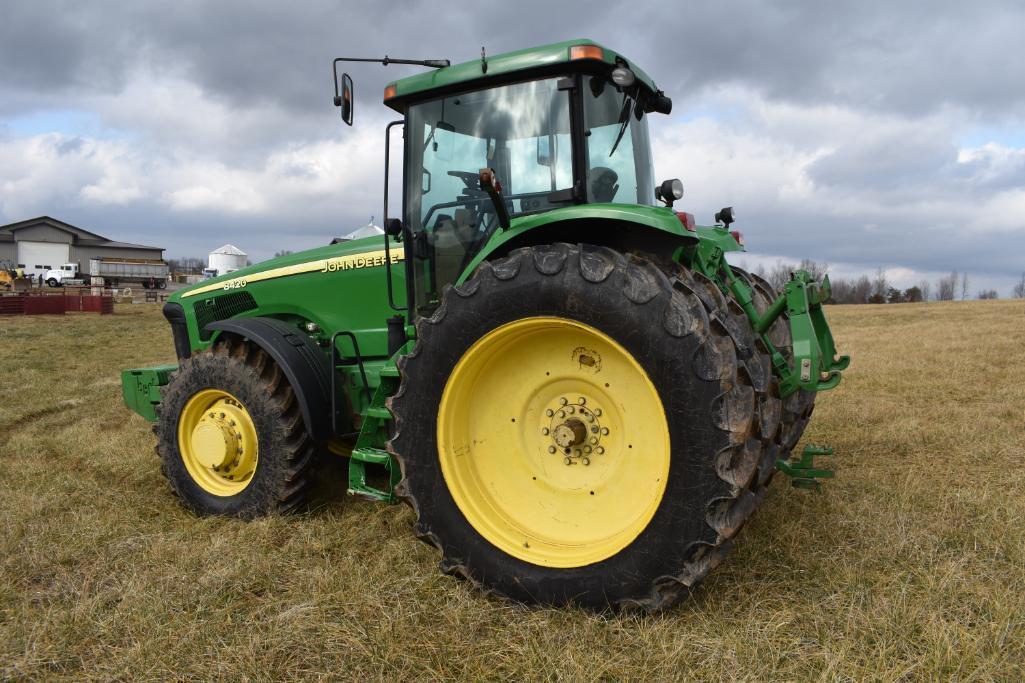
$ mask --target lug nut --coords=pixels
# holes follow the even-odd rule
[[[578,402],[581,406],[582,405],[586,404],[586,398],[581,396],[581,397],[578,398]]]
[[[595,425],[591,427],[592,434],[593,433],[598,433],[599,429],[600,428],[596,425]]]
[[[564,464],[567,465],[571,465],[572,463],[571,459],[569,457],[565,457],[564,460]]]
[[[547,409],[546,412],[546,416],[551,417],[554,415],[554,411],[551,409]]]
[[[594,422],[594,416],[590,414],[587,414],[586,419],[587,417],[588,422]]]
[[[221,412],[219,415],[220,418],[223,419],[227,416],[226,415],[224,412]]]
[[[567,413],[572,414],[576,411],[575,410],[573,406],[568,406],[566,409]]]
[[[559,400],[560,404],[564,406],[567,405],[568,401],[565,397],[561,397]]]
[[[597,416],[601,416],[602,415],[602,411],[600,408],[594,410],[594,414]]]
[[[542,435],[546,436],[550,434],[550,432],[549,428],[546,427],[541,429]]]
[[[590,439],[590,443],[593,444],[597,444],[598,440],[598,438],[596,437],[591,437]]]
[[[608,435],[609,433],[609,429],[607,428],[602,428],[601,430],[601,434],[604,435]]]
[[[583,450],[584,450],[584,452],[589,454],[592,450],[591,446],[585,446]]]
[[[590,464],[590,462],[589,458],[585,457],[582,460],[582,464],[586,466]]]
[[[553,446],[549,446],[548,448],[548,452],[551,454],[553,454],[556,452],[556,448]]]
[[[566,417],[566,413],[564,410],[560,410],[557,415],[561,418],[565,418]]]
[[[595,450],[596,453],[600,455],[604,454],[605,450],[604,447],[598,446]]]

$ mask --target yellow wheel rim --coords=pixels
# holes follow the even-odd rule
[[[631,354],[603,332],[575,321],[551,317],[521,319],[494,329],[468,349],[456,365],[444,388],[438,416],[438,448],[442,474],[457,506],[476,531],[505,553],[537,565],[560,568],[584,566],[612,557],[632,542],[647,526],[662,500],[669,471],[670,443],[666,416],[656,388]]]
[[[192,479],[204,490],[217,496],[230,496],[238,494],[248,486],[256,469],[258,457],[258,443],[255,425],[249,413],[237,398],[219,389],[205,389],[192,396],[184,406],[179,419],[177,432],[179,448],[185,466]]]

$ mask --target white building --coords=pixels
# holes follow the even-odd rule
[[[226,244],[209,253],[207,271],[214,275],[221,275],[235,271],[247,265],[247,254],[233,245]]]

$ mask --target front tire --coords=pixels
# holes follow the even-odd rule
[[[46,280],[47,285],[52,288],[56,288],[59,284],[57,280],[54,278],[50,278]]]
[[[247,518],[299,510],[307,500],[313,485],[314,444],[308,437],[293,390],[284,374],[269,356],[253,344],[229,339],[218,343],[212,349],[185,359],[170,381],[157,408],[159,420],[154,429],[158,437],[157,451],[162,463],[162,471],[185,506],[199,515],[223,515]]]
[[[739,349],[721,321],[726,312],[709,310],[691,279],[668,277],[652,263],[601,247],[556,245],[520,249],[494,264],[485,262],[469,281],[447,291],[436,314],[418,322],[418,342],[411,353],[399,360],[402,384],[389,403],[397,428],[389,445],[404,473],[397,492],[417,511],[416,535],[442,551],[442,571],[469,579],[494,592],[523,602],[659,610],[684,597],[722,560],[734,536],[765,493],[755,475],[778,430],[778,412],[765,418],[758,408],[762,391],[742,361],[751,350]]]

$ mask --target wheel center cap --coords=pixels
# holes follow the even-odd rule
[[[234,456],[237,450],[235,435],[227,426],[208,421],[204,421],[197,425],[192,434],[192,445],[197,458],[204,467],[214,468],[227,465]]]
[[[587,433],[587,428],[580,419],[572,418],[555,427],[552,435],[556,443],[563,448],[571,447],[582,443],[586,437]]]

